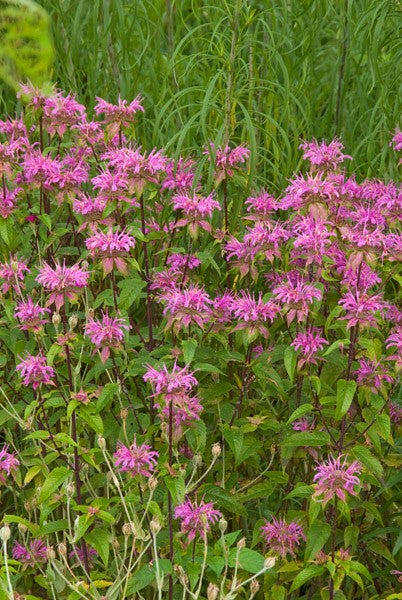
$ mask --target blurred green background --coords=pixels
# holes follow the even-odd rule
[[[140,121],[137,133],[139,140],[147,147],[164,147],[172,154],[200,153],[200,147],[209,139],[222,140],[228,133],[232,142],[247,141],[252,149],[252,173],[254,180],[277,193],[294,170],[300,168],[299,138],[330,138],[339,135],[354,160],[350,167],[360,176],[395,177],[396,161],[389,144],[400,114],[401,46],[398,31],[401,15],[394,0],[124,0],[39,0],[39,8],[32,3],[14,0],[0,3],[26,14],[28,22],[14,57],[4,59],[4,35],[0,54],[3,79],[1,86],[1,108],[3,113],[12,113],[17,109],[12,79],[21,75],[42,82],[46,73],[62,90],[76,92],[80,101],[92,107],[97,95],[114,102],[119,95],[130,100],[140,92],[144,97],[145,115]],[[29,49],[26,62],[12,70],[26,45]],[[1,10],[0,27],[4,34],[9,23]],[[46,37],[48,18],[54,55]],[[8,75],[4,78],[4,65],[9,63]],[[30,10],[37,10],[36,17],[29,18]]]

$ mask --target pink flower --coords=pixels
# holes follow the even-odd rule
[[[37,564],[44,564],[47,560],[47,552],[48,548],[43,541],[39,539],[36,539],[31,541],[29,545],[29,549],[15,541],[12,551],[12,555],[15,560],[17,560],[27,566],[33,567]]]
[[[305,417],[300,419],[293,422],[292,421],[292,426],[293,430],[298,431],[310,431],[313,427],[315,422],[311,423],[309,422],[308,418]]]
[[[226,253],[226,257],[229,262],[234,257],[233,266],[239,270],[242,277],[246,276],[249,272],[255,281],[258,277],[258,272],[254,264],[254,261],[258,252],[258,247],[255,246],[251,237],[242,242],[233,237],[225,244],[224,249]]]
[[[394,381],[380,361],[375,361],[368,359],[367,360],[363,358],[364,359],[360,359],[360,367],[355,372],[359,384],[369,387],[374,393],[382,387],[383,382],[391,383]]]
[[[177,161],[170,161],[166,163],[166,177],[162,184],[162,189],[166,189],[170,190],[179,191],[191,190],[194,181],[195,173],[193,167],[195,166],[195,162],[191,159],[184,159],[180,157]]]
[[[209,147],[202,153],[208,156],[209,160],[211,160],[211,154],[215,156],[215,166],[216,170],[215,175],[215,179],[217,183],[228,177],[234,176],[234,169],[239,169],[241,164],[245,163],[250,155],[249,149],[243,145],[236,146],[232,149],[227,145],[223,148],[219,147],[215,150],[214,144],[210,142]]]
[[[190,542],[199,534],[203,540],[205,538],[207,533],[215,522],[217,522],[222,515],[218,510],[214,509],[214,504],[211,502],[206,504],[202,499],[198,504],[195,500],[193,504],[189,498],[184,503],[176,507],[174,514],[174,518],[181,520],[181,533],[186,534],[188,542]]]
[[[346,502],[346,492],[356,496],[355,486],[360,485],[360,479],[355,475],[361,473],[362,467],[356,460],[348,466],[346,462],[346,457],[341,463],[342,455],[335,459],[333,456],[329,456],[327,462],[317,463],[315,469],[316,473],[313,479],[316,484],[316,488],[312,498],[318,501],[322,501],[325,506],[335,495],[342,501]],[[320,499],[317,497],[324,496]]]
[[[0,215],[2,218],[6,218],[11,215],[14,210],[15,210],[18,198],[23,190],[19,186],[11,190],[4,186],[2,192],[0,190]]]
[[[402,407],[396,403],[390,401],[389,406],[389,415],[392,422],[397,425],[402,421]]]
[[[101,157],[102,160],[107,160],[110,167],[115,169],[116,174],[125,179],[130,193],[135,193],[139,198],[142,194],[145,186],[147,182],[158,183],[158,176],[165,171],[168,160],[164,155],[162,151],[154,149],[150,153],[141,152],[141,147],[134,148],[130,147],[124,147],[111,150],[104,153]]]
[[[0,450],[0,483],[6,483],[6,476],[10,476],[11,473],[16,470],[20,463],[20,462],[16,457],[15,453],[9,453],[7,444]]]
[[[25,262],[19,261],[12,257],[10,257],[10,263],[0,263],[0,278],[4,280],[4,283],[1,285],[0,290],[3,294],[7,293],[12,288],[17,294],[23,286],[21,282],[23,282],[25,277],[25,273],[31,273]]]
[[[129,202],[130,201],[130,197],[128,193],[128,181],[127,174],[119,170],[112,171],[107,168],[102,170],[99,174],[91,179],[92,184],[94,189],[99,190],[102,198],[112,200],[121,200]]]
[[[279,307],[271,301],[263,302],[261,292],[256,300],[248,291],[242,291],[232,300],[231,309],[235,318],[240,321],[235,327],[233,331],[245,329],[250,339],[255,337],[260,334],[267,338],[269,334],[268,328],[264,324],[268,320],[272,322],[279,311]]]
[[[105,363],[110,355],[110,349],[119,349],[124,338],[124,330],[129,330],[129,327],[122,318],[113,318],[109,316],[107,311],[102,313],[102,320],[100,321],[92,319],[89,319],[85,329],[85,333],[90,339],[92,343],[96,345],[97,349],[101,349],[101,354],[100,352],[102,362]]]
[[[173,330],[177,333],[183,328],[187,328],[193,323],[202,329],[209,320],[211,315],[210,304],[213,302],[203,288],[193,284],[183,289],[173,289],[160,296],[161,300],[166,303],[162,313],[167,317],[167,328],[173,327]]]
[[[309,305],[318,300],[322,300],[322,291],[306,281],[298,272],[288,272],[285,276],[280,284],[275,286],[272,291],[274,296],[283,304],[286,311],[286,319],[289,325],[296,317],[299,322],[306,320],[309,310]]]
[[[118,103],[115,105],[108,102],[101,98],[97,97],[97,103],[94,108],[96,115],[104,114],[104,123],[108,124],[108,132],[111,137],[117,134],[122,127],[126,127],[134,122],[136,113],[139,111],[144,112],[144,109],[141,103],[143,98],[138,94],[130,103],[126,100],[118,97]]]
[[[84,222],[79,226],[78,231],[81,231],[87,227],[92,233],[96,233],[98,230],[98,225],[103,224],[110,225],[113,219],[109,218],[102,218],[103,212],[107,205],[107,200],[105,197],[99,196],[92,198],[81,193],[73,200],[73,211],[78,214],[84,216]]]
[[[244,243],[248,244],[254,247],[256,252],[263,255],[265,259],[272,263],[275,257],[281,258],[281,250],[285,242],[290,238],[290,233],[281,225],[277,223],[257,223],[251,228],[247,228],[248,232],[244,237]]]
[[[214,298],[212,306],[212,318],[214,322],[213,330],[216,331],[220,330],[224,325],[232,322],[233,318],[233,301],[234,299],[233,294],[230,290],[226,290],[223,294]]]
[[[173,209],[182,211],[183,217],[176,222],[176,227],[182,227],[187,225],[191,236],[197,238],[198,226],[210,233],[212,230],[210,223],[204,219],[207,217],[211,218],[214,209],[221,210],[220,204],[214,199],[212,194],[206,197],[202,197],[194,193],[191,195],[177,194],[172,197]]]
[[[247,210],[251,215],[245,218],[249,220],[260,221],[270,221],[271,214],[276,211],[278,207],[278,204],[275,198],[267,193],[265,190],[262,190],[259,195],[255,197],[251,197],[247,198],[245,204],[248,205]]]
[[[278,553],[281,557],[285,558],[288,553],[293,557],[295,557],[295,551],[300,544],[302,540],[306,541],[306,537],[302,528],[295,520],[287,524],[284,519],[277,520],[274,516],[271,522],[266,521],[264,525],[260,528],[265,542],[273,552]]]
[[[322,219],[326,218],[329,206],[336,201],[339,196],[339,192],[336,183],[323,177],[319,172],[314,176],[307,174],[306,179],[301,175],[292,180],[290,184],[285,191],[285,195],[277,208],[284,210],[290,209],[298,210],[305,208],[309,210],[311,217]]]
[[[173,394],[186,392],[190,392],[194,386],[198,385],[198,380],[194,377],[193,372],[189,372],[188,367],[186,366],[182,368],[175,363],[170,373],[164,363],[160,371],[149,365],[143,379],[150,382],[154,387],[156,394]]]
[[[402,132],[397,129],[396,128],[395,133],[392,139],[392,143],[394,144],[394,150],[397,151],[402,151]]]
[[[24,100],[28,100],[27,107],[31,107],[35,109],[35,110],[43,108],[50,95],[55,93],[54,89],[49,90],[49,93],[44,93],[42,89],[36,88],[30,83],[25,84],[23,83],[19,83],[19,90],[17,94],[17,98],[26,97]]]
[[[177,272],[182,274],[186,270],[192,270],[198,267],[202,263],[196,256],[192,255],[181,254],[175,253],[171,253],[165,262],[171,266],[172,272]]]
[[[127,234],[125,230],[115,232],[110,228],[107,233],[99,231],[85,241],[86,246],[92,257],[100,257],[105,274],[110,273],[115,265],[121,273],[127,274],[127,265],[125,260],[123,259],[135,245],[135,241],[133,237]]]
[[[47,364],[45,356],[38,354],[37,356],[29,355],[19,363],[17,364],[16,369],[20,374],[23,380],[23,385],[27,386],[32,384],[34,390],[38,389],[41,384],[50,385],[54,385],[52,378],[54,377],[55,373],[53,368]]]
[[[340,317],[341,320],[348,320],[347,329],[358,324],[362,327],[371,326],[376,326],[377,322],[376,312],[378,312],[382,315],[384,307],[384,303],[382,299],[379,295],[368,296],[368,294],[364,291],[355,290],[354,292],[348,291],[345,295],[338,303],[347,313],[345,317]]]
[[[315,169],[328,172],[337,170],[342,162],[346,159],[352,159],[352,157],[342,153],[343,147],[342,143],[336,138],[328,144],[324,140],[319,144],[314,138],[312,142],[304,142],[298,147],[304,150],[303,158],[310,161],[311,164]]]
[[[114,455],[114,465],[122,472],[129,472],[131,476],[142,475],[146,477],[150,477],[157,463],[158,452],[151,450],[151,446],[146,444],[138,445],[134,436],[134,441],[132,445],[128,447],[119,442],[118,443],[118,447]]]
[[[55,95],[50,97],[45,100],[43,108],[43,123],[45,128],[51,136],[57,133],[60,137],[63,136],[67,129],[68,128],[76,124],[85,113],[85,107],[77,102],[74,96],[70,94],[64,97],[61,93],[56,93]]]
[[[295,239],[293,243],[295,249],[294,256],[306,258],[306,266],[312,264],[322,265],[324,257],[328,254],[328,248],[332,242],[331,238],[337,235],[326,227],[331,224],[327,221],[317,220],[309,216],[307,217],[302,217],[293,224],[293,231],[295,235]]]
[[[51,266],[44,262],[42,267],[39,271],[36,281],[43,286],[46,291],[51,292],[46,304],[47,307],[54,302],[57,310],[64,304],[66,299],[76,301],[80,289],[85,287],[88,283],[89,273],[80,268],[77,263],[71,267],[64,265],[56,264],[55,268],[49,267]]]
[[[394,355],[387,357],[387,360],[395,360],[397,368],[402,368],[402,326],[397,326],[389,336],[386,340],[386,348],[396,348],[398,352]]]
[[[40,318],[42,314],[51,312],[46,308],[42,308],[38,303],[34,303],[30,296],[26,301],[22,301],[18,303],[14,314],[14,317],[19,319],[22,323],[21,330],[30,330],[36,332],[40,330],[42,325],[48,322],[48,320]]]
[[[306,364],[317,364],[317,353],[323,349],[325,345],[329,343],[325,338],[321,337],[321,330],[313,327],[304,332],[299,332],[295,337],[291,345],[292,346],[301,353],[302,357],[298,363],[298,367],[301,368]]]

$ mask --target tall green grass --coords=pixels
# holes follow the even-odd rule
[[[398,123],[399,105],[401,48],[397,33],[400,16],[396,0],[56,0],[39,0],[50,16],[56,56],[53,77],[62,89],[75,91],[83,102],[93,104],[97,94],[113,102],[118,94],[129,99],[141,92],[145,98],[146,113],[138,127],[139,138],[148,146],[164,147],[175,154],[187,154],[210,140],[247,141],[253,150],[252,179],[276,192],[300,165],[299,138],[330,138],[337,134],[344,141],[347,151],[354,156],[354,168],[360,176],[395,177],[389,150],[390,134]],[[14,110],[11,91],[4,88],[3,103],[8,111]]]

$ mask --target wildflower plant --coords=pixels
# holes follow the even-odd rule
[[[8,597],[110,600],[132,598],[233,600],[244,597],[268,600],[287,598],[394,598],[401,547],[397,504],[398,435],[402,418],[400,392],[402,315],[397,295],[401,277],[400,192],[396,183],[375,178],[362,180],[351,173],[353,162],[339,139],[300,141],[301,168],[281,191],[266,181],[262,190],[247,178],[250,162],[257,160],[250,140],[208,142],[189,157],[180,149],[148,147],[136,130],[148,103],[141,97],[113,102],[98,98],[95,106],[86,107],[73,95],[54,89],[47,95],[23,85],[24,114],[0,122],[0,170],[3,192],[0,202],[1,369],[0,412],[3,434],[0,457],[2,571],[1,585]],[[395,150],[400,151],[400,132],[389,136]]]

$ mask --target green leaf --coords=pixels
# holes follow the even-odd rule
[[[185,491],[185,483],[183,477],[175,477],[167,476],[163,479],[166,485],[172,496],[174,504],[180,504],[184,501]]]
[[[255,551],[248,548],[242,548],[239,553],[239,568],[254,574],[260,572],[264,567],[264,563],[265,559],[263,555]],[[237,548],[232,548],[229,554],[229,566],[233,568],[236,564]]]
[[[118,383],[107,383],[103,388],[96,402],[96,413],[99,413],[107,407],[108,407],[110,403],[114,396],[118,394],[120,388]]]
[[[346,549],[350,547],[352,548],[352,551],[354,551],[356,547],[359,535],[360,530],[357,526],[351,525],[350,525],[345,528],[344,533],[344,541],[345,547]]]
[[[215,502],[226,511],[243,516],[247,516],[247,512],[241,503],[236,499],[234,495],[230,494],[228,491],[213,484],[206,484],[200,488],[200,495],[205,494],[205,500],[208,501]]]
[[[369,449],[363,446],[356,446],[351,449],[350,454],[365,466],[369,472],[377,476],[381,477],[383,473],[383,469],[381,464],[379,460],[371,453]]]
[[[196,340],[192,338],[182,341],[183,356],[185,364],[188,365],[192,362],[198,344]]]
[[[85,539],[98,553],[106,568],[108,566],[109,552],[109,539],[107,531],[103,529],[97,528],[88,533],[84,537]]]
[[[127,595],[130,596],[143,589],[152,583],[155,579],[155,573],[148,564],[146,565],[129,578],[127,588]]]
[[[290,591],[291,592],[296,590],[303,586],[306,582],[315,577],[322,575],[326,571],[322,566],[314,565],[309,565],[300,572],[295,578],[291,586]]]
[[[38,502],[39,505],[46,501],[70,475],[70,470],[66,467],[57,467],[52,470],[46,478],[39,493]]]
[[[194,366],[194,371],[205,372],[221,374],[223,375],[223,372],[218,368],[214,365],[207,363],[196,363]]]
[[[293,411],[291,415],[287,421],[287,424],[289,424],[300,418],[306,414],[314,410],[313,404],[307,403],[300,406]]]
[[[286,447],[291,447],[304,446],[309,447],[322,446],[330,443],[330,435],[326,432],[317,432],[313,431],[311,432],[296,432],[290,435],[282,441],[281,446]]]
[[[99,434],[103,434],[104,428],[102,419],[99,414],[92,414],[84,409],[79,410],[79,416],[92,428],[95,433]]]
[[[343,379],[337,380],[337,404],[335,414],[335,419],[339,420],[346,414],[349,409],[356,391],[357,386],[356,381],[347,381]]]
[[[307,534],[305,553],[304,559],[307,561],[314,559],[316,555],[323,547],[329,538],[331,533],[331,527],[329,524],[322,521],[316,520],[310,527]]]
[[[290,381],[293,382],[297,361],[297,354],[292,346],[287,346],[284,352],[284,362],[285,368],[289,377]]]

